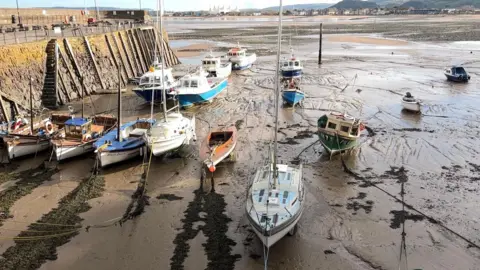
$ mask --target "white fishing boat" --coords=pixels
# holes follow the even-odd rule
[[[230,49],[228,53],[227,52],[227,56],[229,60],[232,64],[232,70],[242,70],[250,68],[256,60],[256,58],[257,58],[255,53],[247,53],[246,49],[241,47],[238,45],[237,47]]]
[[[150,66],[150,71],[146,73],[140,78],[138,86],[132,90],[135,94],[143,99],[149,103],[153,100],[156,102],[162,102],[164,89],[168,92],[174,89],[178,85],[178,81],[175,80],[171,68],[162,68],[163,64],[155,63],[151,68]]]
[[[205,57],[202,61],[202,66],[205,71],[209,73],[209,77],[225,78],[229,76],[230,76],[232,68],[232,63],[230,62],[224,62],[221,57],[215,56],[211,53]]]
[[[302,169],[301,164],[298,169],[284,164],[278,164],[277,159],[277,145],[279,102],[280,83],[279,83],[282,21],[282,2],[280,1],[278,45],[276,71],[275,80],[276,78],[275,105],[275,117],[274,140],[273,153],[267,164],[259,167],[256,172],[252,182],[248,189],[247,199],[245,208],[248,220],[254,231],[267,249],[276,243],[287,234],[294,235],[297,229],[297,225],[301,217],[305,207],[305,191],[303,182]]]
[[[405,96],[402,99],[402,105],[404,109],[409,111],[416,112],[420,112],[421,108],[421,103],[416,99],[412,96],[410,92],[407,92]]]
[[[195,125],[195,116],[191,119],[183,116],[179,111],[179,106],[177,105],[169,110],[177,109],[176,113],[170,113],[167,109],[166,102],[162,102],[162,106],[164,118],[156,121],[154,125],[145,133],[145,141],[152,154],[156,156],[160,156],[174,151],[185,145],[190,144],[191,140],[196,140]],[[160,7],[157,11],[157,16],[159,24],[160,34],[161,41],[163,39],[163,26],[162,28],[163,12],[158,11],[162,9],[161,4]],[[165,70],[165,64],[163,56],[162,59],[161,57],[162,67],[160,70],[164,78]],[[206,78],[201,69],[196,76],[202,78]],[[163,101],[166,101],[166,91],[161,91]],[[166,80],[159,82],[164,89],[165,89]],[[151,118],[153,121],[153,103],[152,101],[151,112]],[[160,49],[160,55],[163,55],[163,46]],[[153,96],[151,100],[155,100]]]

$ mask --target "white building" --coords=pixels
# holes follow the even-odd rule
[[[241,11],[238,8],[238,7],[233,8],[230,6],[227,7],[223,5],[224,6],[216,6],[210,7],[209,12],[212,15],[223,15],[232,12],[237,12]]]

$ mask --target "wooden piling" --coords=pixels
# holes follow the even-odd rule
[[[0,106],[2,113],[4,117],[4,119],[7,123],[10,122],[10,117],[9,113],[7,113],[6,105],[5,104],[2,96],[0,94]]]
[[[138,57],[139,55],[138,59],[140,59],[141,64],[142,68],[144,71],[145,72],[148,70],[149,64],[147,61],[146,63],[145,54],[139,40],[137,33],[137,29],[132,29],[132,40],[135,45],[136,49],[137,47]]]
[[[66,49],[67,55],[68,55],[70,59],[76,74],[78,79],[83,77],[82,73],[77,62],[71,46],[67,38],[64,39],[64,44]],[[81,78],[80,80],[80,82],[82,89],[86,89],[86,87],[84,81]]]
[[[70,66],[66,60],[61,50],[59,49],[58,51],[60,60],[63,62],[67,70],[68,76],[69,74],[70,79],[73,83],[74,89],[80,97],[80,86],[78,86],[77,82],[73,73],[70,68]],[[69,100],[71,99],[69,95]]]
[[[106,87],[101,75],[96,61],[89,42],[86,36],[84,36],[84,41],[91,60],[93,64],[94,68],[101,85],[102,89],[106,89]]]
[[[132,64],[132,60],[131,59],[130,54],[127,49],[127,48],[123,39],[123,37],[119,31],[118,34],[122,48],[126,57],[126,59],[132,75],[133,76],[132,78],[136,77],[136,75],[137,73]]]
[[[120,69],[120,64],[117,60],[117,57],[114,52],[110,41],[108,37],[108,34],[106,34],[105,37],[106,42],[113,61],[117,69]],[[126,85],[127,81],[127,79],[121,73],[121,79],[123,84]]]
[[[133,76],[134,75],[130,75],[130,73],[128,69],[127,68],[127,61],[126,61],[122,52],[118,44],[117,38],[115,34],[116,33],[112,33],[112,37],[114,46],[115,47],[117,52],[118,52],[121,63],[121,67],[123,68],[123,72],[124,71],[128,82],[128,78],[132,78]]]
[[[144,68],[145,68],[142,64],[138,50],[139,49],[137,49],[132,37],[132,30],[127,30],[127,41],[131,49],[133,56],[134,62],[137,67],[136,70],[137,70],[137,74],[139,73],[143,73],[145,72]]]
[[[320,23],[320,27],[319,40],[319,49],[318,64],[322,64],[322,46],[323,30],[323,23]]]

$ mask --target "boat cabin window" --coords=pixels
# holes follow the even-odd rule
[[[187,87],[189,87],[189,82],[190,81],[187,80],[183,81],[183,82],[182,86],[185,87],[189,88]]]
[[[300,63],[297,61],[295,61],[295,66],[298,67],[300,66]]]
[[[343,132],[348,133],[349,131],[349,127],[347,126],[341,126],[340,130]]]
[[[454,73],[457,74],[466,74],[466,72],[464,68],[462,67],[457,67],[456,69],[455,67]]]
[[[198,81],[196,80],[192,80],[190,84],[190,87],[194,88],[198,87]]]
[[[81,136],[83,130],[88,130],[88,125],[79,126],[73,125],[67,125],[66,128],[66,135],[75,136]]]
[[[351,133],[349,134],[356,136],[358,135],[358,127],[352,127]]]
[[[451,70],[450,69],[446,69],[445,72],[450,74],[451,72]]]
[[[293,62],[289,62],[289,66],[292,67],[293,66]]]
[[[328,128],[331,129],[336,129],[336,124],[331,122],[328,123]]]
[[[284,62],[283,65],[285,67],[287,67],[288,66],[288,62]]]

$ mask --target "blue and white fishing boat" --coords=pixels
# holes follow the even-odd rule
[[[444,74],[447,78],[447,80],[455,82],[467,82],[469,81],[471,77],[470,76],[464,68],[460,66],[452,66],[450,67],[445,68]]]
[[[256,54],[254,53],[247,53],[247,49],[241,48],[239,44],[237,47],[230,49],[228,53],[227,52],[227,56],[229,60],[232,64],[232,70],[244,70],[250,68],[256,60]]]
[[[116,163],[128,160],[139,156],[143,156],[146,152],[144,135],[151,127],[155,122],[155,120],[149,119],[139,119],[123,124],[120,129],[120,135],[118,129],[115,129],[109,132],[94,143],[94,146],[100,166],[103,167]]]
[[[174,79],[171,68],[164,68],[162,72],[162,64],[155,62],[150,69],[150,71],[146,73],[140,78],[139,83],[137,87],[133,89],[133,92],[146,101],[150,103],[152,102],[152,96],[154,102],[163,102],[162,93],[164,88],[168,91],[166,92],[172,91],[179,83]],[[162,77],[165,78],[162,81]],[[164,85],[163,81],[166,83]],[[165,85],[165,87],[161,86]]]
[[[180,107],[188,107],[197,104],[206,102],[210,102],[227,87],[228,83],[227,78],[207,78],[204,76],[196,74],[190,74],[192,75],[187,75],[180,79],[180,85],[173,94],[177,96]]]
[[[297,78],[302,76],[303,72],[303,67],[301,61],[296,58],[293,53],[293,49],[291,49],[292,54],[290,58],[286,59],[283,60],[281,64],[281,73],[283,78]]]
[[[294,107],[295,105],[300,103],[304,100],[305,96],[305,93],[301,91],[299,86],[297,82],[292,79],[290,80],[285,82],[284,87],[282,91],[282,98],[285,104],[286,103]]]

